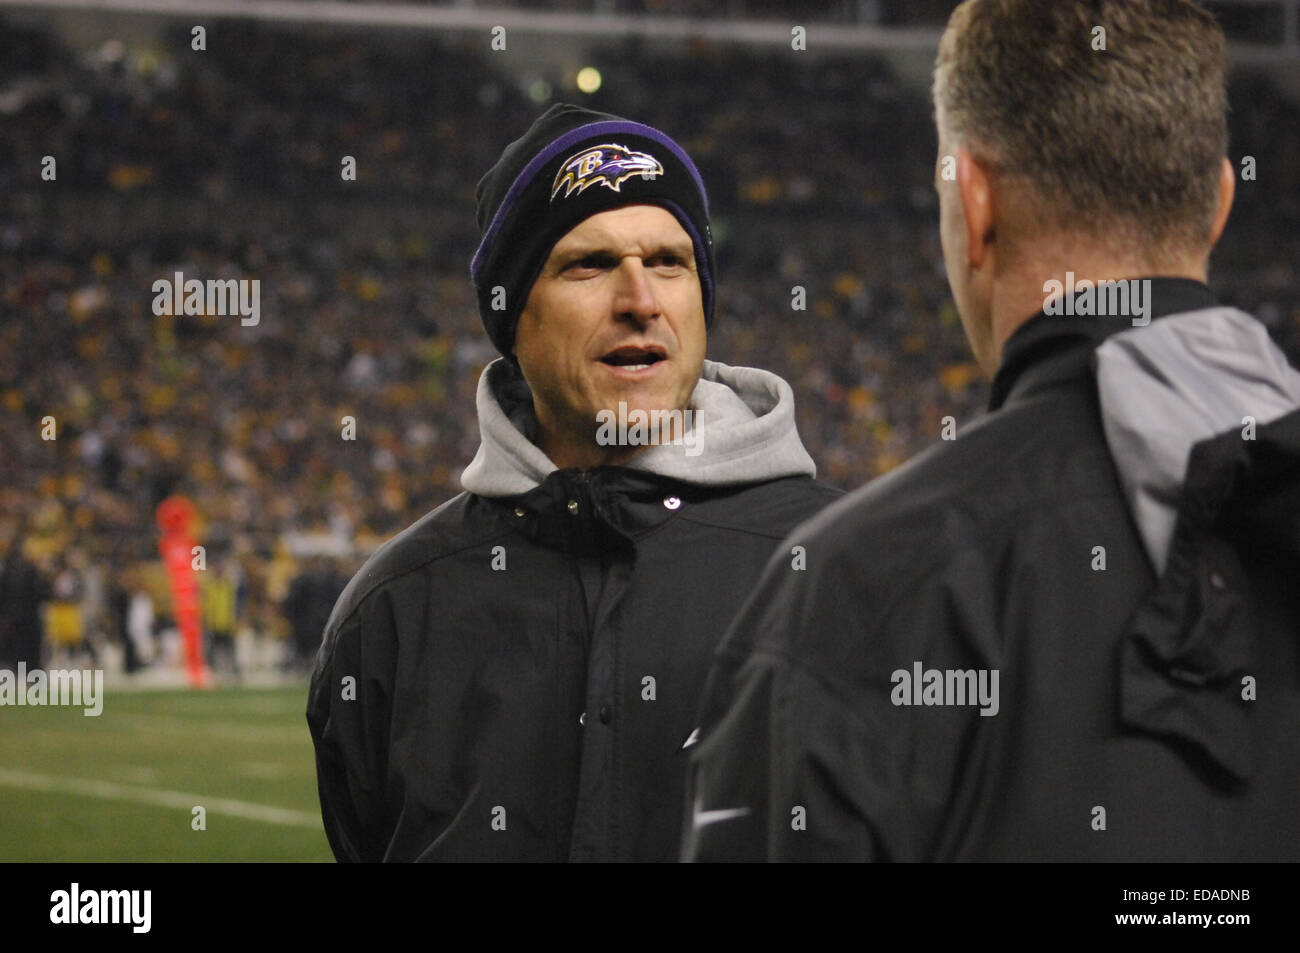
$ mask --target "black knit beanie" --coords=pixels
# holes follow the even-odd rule
[[[707,327],[712,321],[714,298],[714,259],[705,188],[692,160],[670,137],[652,127],[570,104],[557,104],[536,120],[524,136],[512,142],[478,184],[476,216],[482,239],[471,263],[471,277],[477,293],[480,314],[490,339],[502,354],[510,358],[518,316],[541,269],[557,241],[590,215],[631,204],[658,204],[673,214],[693,241]]]

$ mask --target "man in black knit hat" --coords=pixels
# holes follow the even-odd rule
[[[782,536],[837,495],[813,480],[815,469],[797,434],[789,385],[769,372],[705,361],[706,331],[714,311],[714,271],[706,192],[692,161],[673,140],[652,127],[573,106],[557,105],[508,148],[477,186],[480,244],[470,268],[485,329],[502,356],[483,371],[476,398],[482,445],[461,478],[466,490],[381,547],[353,579],[333,610],[314,672],[307,715],[314,740],[325,829],[340,860],[669,860],[678,853],[686,758],[695,738],[695,708],[716,641],[770,558],[800,568],[803,552],[774,552]]]

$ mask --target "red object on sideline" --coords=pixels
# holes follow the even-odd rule
[[[181,496],[171,496],[161,502],[156,511],[157,524],[162,532],[160,548],[170,581],[176,619],[183,641],[190,684],[194,688],[207,687],[209,680],[203,653],[198,579],[192,562],[193,528],[197,512],[192,502]]]

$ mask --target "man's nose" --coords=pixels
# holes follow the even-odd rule
[[[649,272],[639,258],[629,256],[622,259],[615,273],[615,292],[613,307],[616,315],[620,317],[630,317],[642,323],[659,315],[659,308]]]

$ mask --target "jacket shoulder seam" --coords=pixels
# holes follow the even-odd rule
[[[440,560],[452,557],[460,553],[496,539],[507,537],[515,532],[511,527],[473,540],[448,551],[435,553],[395,569],[373,581],[355,597],[353,604],[333,628],[337,630],[345,626],[356,613],[376,592],[399,578],[409,574]]]

